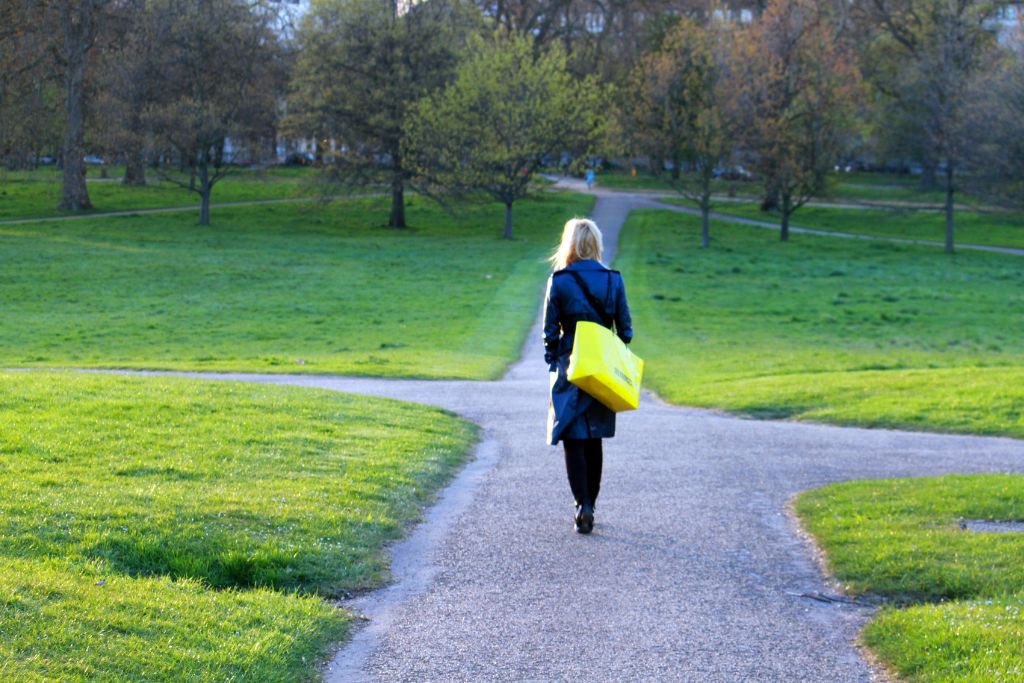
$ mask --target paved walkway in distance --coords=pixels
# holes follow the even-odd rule
[[[518,362],[496,382],[392,380],[334,377],[192,373],[194,377],[280,383],[391,397],[445,407],[483,426],[477,458],[465,468],[407,540],[393,548],[395,584],[345,604],[369,618],[325,670],[326,681],[518,681],[869,682],[873,674],[852,643],[871,611],[862,606],[818,600],[830,592],[808,549],[784,509],[794,493],[841,479],[933,475],[950,472],[1024,471],[1024,442],[1008,439],[914,433],[742,419],[709,411],[671,407],[646,394],[639,411],[619,415],[618,436],[606,442],[605,471],[594,534],[580,537],[572,530],[572,504],[560,452],[543,441],[548,383],[536,324]],[[616,193],[600,193],[592,216],[604,229],[609,256],[615,252],[619,228],[630,210],[651,200]]]
[[[661,209],[699,216],[701,212],[695,208],[662,202],[663,198],[679,198],[679,194],[651,191],[635,192],[601,189],[587,191],[585,182],[576,178],[552,176],[556,188],[589,193],[607,197],[621,196],[626,201],[630,201],[636,207]],[[937,241],[863,234],[799,227],[790,224],[790,232],[850,239],[887,242],[944,248],[944,242]],[[715,220],[775,230],[780,230],[779,224],[712,211],[711,216]],[[954,247],[958,250],[970,250],[1024,256],[1024,248],[966,244],[957,243]],[[807,205],[834,208],[866,209],[881,207],[817,202],[811,202]]]

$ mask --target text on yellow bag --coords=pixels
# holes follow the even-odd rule
[[[630,351],[622,341],[609,329],[597,323],[581,321],[576,324],[575,336],[567,372],[568,380],[615,412],[637,409],[639,405],[641,383],[644,365],[644,361]]]

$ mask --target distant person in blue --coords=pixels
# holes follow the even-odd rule
[[[616,413],[567,380],[567,372],[577,321],[591,321],[612,329],[627,345],[633,337],[631,318],[622,277],[618,272],[607,268],[600,262],[603,250],[602,234],[593,220],[574,218],[565,224],[559,248],[551,258],[554,270],[548,281],[543,330],[546,361],[549,365],[550,391],[547,438],[551,445],[563,444],[567,474],[576,505],[574,517],[575,531],[584,534],[591,533],[594,523],[594,507],[600,488],[603,459],[602,439],[614,437]]]
[[[588,190],[592,188],[596,178],[595,172],[592,168],[587,170],[585,176],[585,180]]]

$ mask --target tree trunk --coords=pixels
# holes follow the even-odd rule
[[[134,144],[128,152],[125,172],[123,180],[123,184],[131,186],[142,186],[146,185],[145,165],[145,154],[140,145]]]
[[[791,196],[787,193],[782,193],[781,220],[781,226],[780,237],[781,241],[788,241],[789,235],[789,224],[790,214],[792,213]]]
[[[711,204],[710,199],[710,194],[706,189],[700,203],[702,224],[701,243],[701,248],[708,248],[710,245],[710,229],[709,225]]]
[[[268,162],[275,165],[278,161],[277,149],[279,132],[276,125],[272,125],[268,134],[267,142]]]
[[[513,237],[513,206],[512,202],[506,202],[505,207],[505,221],[503,238],[511,240]]]
[[[922,164],[922,177],[921,181],[922,189],[928,191],[936,190],[939,186],[937,175],[937,163],[931,159]]]
[[[400,174],[395,174],[392,179],[391,194],[391,210],[389,223],[389,227],[396,228],[407,228],[405,211],[404,194],[404,182]]]
[[[92,43],[92,3],[85,0],[76,8],[67,3],[62,4],[61,15],[63,34],[63,55],[65,62],[65,112],[66,116],[63,149],[64,162],[62,199],[58,208],[74,211],[92,209],[85,180],[84,151],[85,99],[84,83],[87,53]]]
[[[677,181],[680,177],[681,173],[681,162],[678,155],[674,155],[672,161],[671,177],[673,181]]]
[[[945,243],[945,249],[946,253],[950,254],[954,253],[954,172],[952,163],[947,163],[946,178],[946,187],[945,216],[946,220]]]
[[[200,217],[199,224],[205,226],[210,225],[210,198],[212,189],[209,183],[209,173],[207,156],[205,152],[200,154],[199,163],[199,191],[201,199]]]
[[[214,155],[213,159],[215,168],[219,168],[223,166],[225,159],[225,139],[222,137],[214,147]]]

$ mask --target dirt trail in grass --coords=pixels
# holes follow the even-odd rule
[[[659,200],[667,198],[679,198],[678,194],[665,193],[653,191],[629,192],[601,189],[592,193],[608,198],[619,197],[636,207],[660,209],[699,216],[701,211],[694,208],[665,203]],[[945,243],[938,241],[893,237],[877,236],[799,227],[791,225],[790,232],[859,240],[878,241],[943,248]],[[715,220],[775,230],[780,230],[779,224],[768,221],[762,221],[712,211],[711,216]],[[1024,248],[964,244],[956,243],[956,249],[973,250],[1024,256]],[[588,192],[583,181],[572,178],[559,178],[554,187],[577,192]],[[877,209],[878,206],[813,202],[808,206],[817,206],[830,208]]]
[[[149,208],[102,212],[88,212],[69,215],[0,220],[0,225],[17,225],[47,222],[131,216],[160,213],[198,212],[200,208],[198,204],[182,206]],[[370,193],[353,195],[336,195],[325,197],[299,197],[259,200],[253,200],[211,203],[211,210],[215,209],[291,203],[309,203],[323,200],[352,199],[380,196]]]
[[[325,673],[327,681],[573,681],[870,681],[873,675],[853,643],[870,610],[828,598],[832,593],[785,510],[789,497],[802,490],[845,479],[933,475],[950,472],[1024,471],[1024,442],[1008,439],[913,433],[743,419],[713,412],[668,406],[647,394],[640,411],[620,415],[617,437],[606,442],[605,474],[594,535],[581,537],[572,531],[572,505],[560,451],[543,441],[548,384],[537,322],[521,357],[499,382],[393,380],[339,377],[193,373],[191,377],[299,385],[381,396],[445,407],[483,426],[478,453],[408,538],[393,549],[395,583],[345,605],[368,616],[368,622],[336,656]],[[650,204],[648,198],[599,191],[594,213],[613,255],[622,223],[632,209]]]

